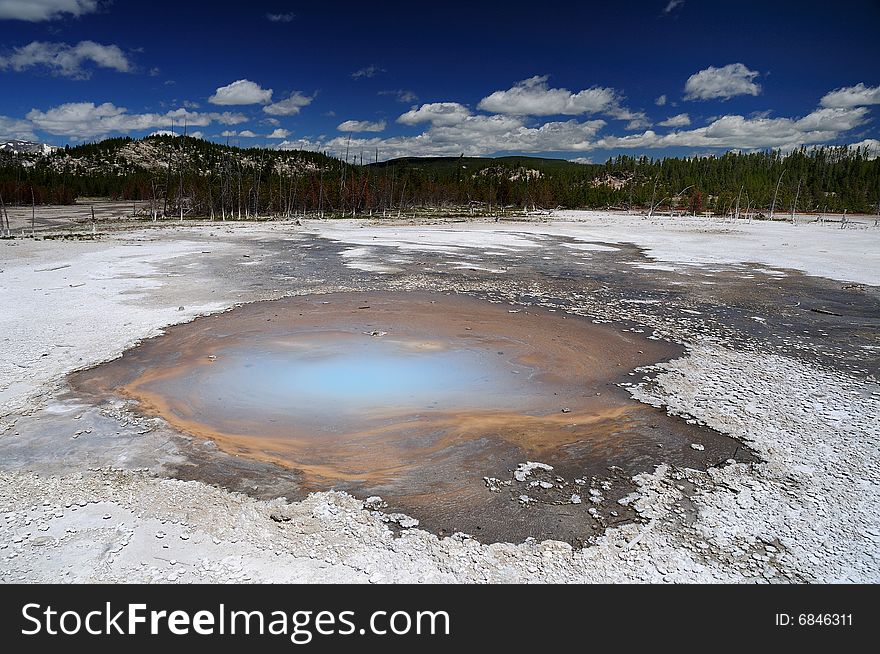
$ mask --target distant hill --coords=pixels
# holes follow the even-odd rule
[[[100,175],[126,175],[134,173],[156,174],[171,169],[203,174],[218,173],[220,169],[241,168],[251,170],[260,167],[282,171],[285,175],[318,172],[340,167],[341,162],[320,153],[259,148],[241,148],[190,137],[163,135],[156,135],[141,139],[117,138],[65,148],[57,152],[45,162],[54,172]]]
[[[0,143],[0,152],[3,152],[15,155],[22,154],[31,154],[45,156],[54,152],[59,149],[55,146],[24,140],[11,140]]]

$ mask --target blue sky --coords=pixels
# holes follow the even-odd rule
[[[880,149],[880,37],[880,2],[804,2],[657,0],[638,2],[378,2],[266,1],[236,2],[57,0],[0,0],[0,138],[33,138],[53,144],[75,143],[120,135],[142,136],[187,122],[189,133],[224,142],[344,152],[351,137],[351,151],[370,159],[401,156],[531,154],[602,162],[615,153],[660,156],[859,142]]]

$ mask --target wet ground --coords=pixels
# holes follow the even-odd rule
[[[244,303],[260,298],[345,292],[370,293],[429,292],[465,294],[499,310],[498,324],[525,317],[574,321],[630,338],[646,354],[594,383],[603,401],[626,407],[605,431],[618,436],[588,449],[589,437],[536,457],[523,440],[487,428],[476,437],[443,440],[441,433],[417,433],[415,444],[397,441],[397,452],[443,442],[441,461],[422,456],[421,466],[374,474],[344,474],[296,464],[291,450],[274,443],[242,443],[226,425],[192,420],[169,407],[158,407],[142,386],[139,411],[160,413],[182,432],[204,436],[191,441],[180,440],[164,471],[184,479],[199,479],[261,497],[297,497],[311,489],[333,487],[351,491],[360,498],[380,494],[389,504],[386,513],[405,512],[422,520],[422,526],[437,533],[468,532],[485,541],[551,537],[578,543],[590,540],[607,525],[635,518],[626,506],[615,501],[632,491],[631,475],[662,462],[705,469],[734,455],[741,461],[751,458],[742,445],[693,423],[689,416],[669,417],[664,411],[632,402],[620,384],[643,382],[652,372],[632,369],[681,354],[685,349],[668,343],[711,343],[794,358],[868,379],[878,376],[880,297],[877,288],[842,283],[756,265],[658,265],[633,245],[595,243],[593,250],[564,237],[530,235],[533,247],[415,251],[377,244],[366,253],[351,257],[352,246],[304,233],[254,243],[247,256],[212,253],[210,234],[204,234],[204,256],[175,262],[156,273],[159,278],[211,277],[222,280]],[[100,419],[101,428],[65,445],[71,457],[87,455],[99,463],[108,444],[130,465],[144,464],[146,451],[134,456],[123,441],[144,423],[120,406],[105,396],[114,409]],[[359,326],[361,339],[385,348],[388,336],[368,336],[372,331],[394,333],[385,322],[367,316]],[[70,419],[45,415],[20,423],[21,430],[41,431]],[[561,409],[580,410],[574,399],[541,409],[560,424],[575,417]],[[223,353],[195,348],[204,368],[215,366]],[[472,386],[481,378],[470,373],[477,363],[452,357]],[[136,398],[138,389],[123,389],[138,378],[122,376],[114,386]],[[537,460],[554,466],[523,471],[518,464]],[[522,361],[503,359],[494,375]],[[13,445],[5,446],[4,455],[27,457]],[[266,304],[239,309],[259,314]],[[169,329],[169,337],[179,331],[209,322]],[[116,428],[117,439],[98,436]],[[444,398],[459,403],[470,394]],[[132,350],[125,365],[141,350]],[[588,499],[602,496],[601,505]]]

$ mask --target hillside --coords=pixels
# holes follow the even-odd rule
[[[312,212],[349,215],[397,212],[420,208],[475,208],[490,212],[499,207],[523,208],[622,208],[727,213],[777,211],[874,213],[880,203],[880,159],[872,159],[866,151],[845,146],[802,149],[786,154],[775,151],[743,153],[730,152],[717,157],[651,159],[620,156],[598,165],[535,157],[413,157],[365,165],[350,164],[317,152],[234,147],[189,137],[153,136],[142,139],[118,138],[36,154],[11,147],[0,151],[0,195],[7,204],[66,204],[80,197],[107,197],[119,200],[149,201],[152,215],[203,216],[218,214],[240,217],[286,215]]]

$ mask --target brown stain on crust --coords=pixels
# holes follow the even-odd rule
[[[340,293],[251,304],[168,329],[165,335],[147,341],[116,360],[71,376],[73,388],[95,396],[120,395],[136,401],[141,412],[160,416],[180,431],[215,442],[221,450],[294,469],[301,473],[303,492],[337,487],[361,495],[380,494],[396,508],[417,512],[420,519],[436,530],[460,529],[473,533],[485,522],[490,540],[515,539],[518,534],[553,537],[580,543],[595,529],[583,507],[571,505],[574,517],[523,523],[524,509],[487,491],[482,477],[510,478],[510,470],[528,460],[551,463],[560,475],[587,476],[618,465],[635,475],[660,462],[658,443],[666,456],[702,468],[711,457],[722,460],[733,449],[730,439],[711,440],[707,434],[637,402],[616,386],[630,370],[681,355],[682,348],[610,326],[540,309],[513,308],[464,296],[404,293]],[[329,432],[309,419],[279,423],[242,419],[241,415],[206,416],[195,388],[190,397],[165,393],[165,384],[186,372],[213,365],[212,352],[254,341],[293,343],[305,337],[348,338],[383,331],[384,337],[414,351],[441,351],[450,347],[480,350],[501,356],[518,370],[517,383],[525,391],[513,400],[490,396],[489,406],[434,409],[403,406],[374,407],[355,417],[339,418]],[[699,453],[688,446],[697,441],[708,445]],[[431,523],[433,511],[443,523]]]

